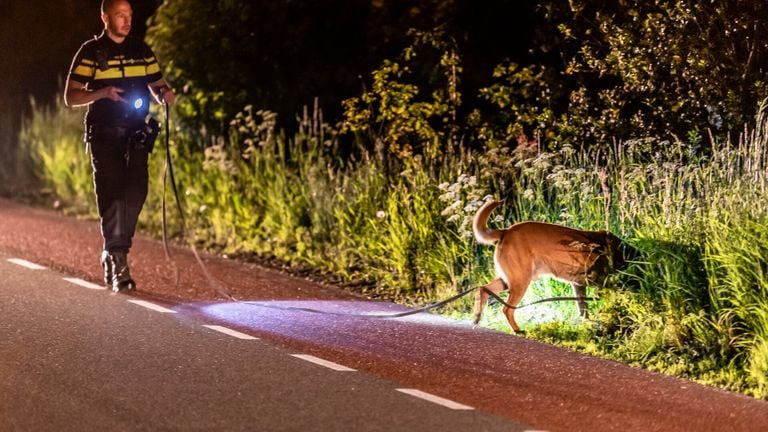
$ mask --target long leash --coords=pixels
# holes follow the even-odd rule
[[[171,183],[180,220],[182,238],[186,239],[189,246],[201,270],[212,288],[221,295],[233,301],[238,301],[224,286],[211,275],[188,234],[186,222],[183,209],[176,185],[170,148],[170,116],[168,102],[163,101],[165,122],[165,144],[166,156],[163,174],[162,217],[163,243],[166,259],[172,262],[170,250],[168,243],[166,205],[166,192],[167,178]],[[176,267],[176,285],[179,281],[178,270]]]
[[[485,287],[471,287],[447,298],[416,309],[403,312],[388,314],[340,312],[333,312],[310,308],[287,306],[282,306],[251,301],[239,301],[217,280],[211,275],[193,243],[189,238],[183,209],[176,184],[170,148],[170,116],[168,103],[163,102],[165,122],[165,148],[166,154],[163,175],[162,214],[163,245],[166,259],[173,262],[169,246],[167,224],[167,202],[166,193],[168,180],[170,181],[175,200],[176,208],[179,214],[182,238],[186,239],[191,250],[200,268],[210,285],[216,292],[232,301],[264,308],[275,309],[287,311],[297,311],[336,316],[345,316],[375,319],[386,319],[399,318],[429,311],[453,302],[478,289],[482,289],[501,304],[512,309],[520,309],[542,303],[575,300],[595,301],[599,299],[592,297],[553,297],[539,300],[523,305],[512,306],[495,293]],[[174,262],[176,277],[176,285],[179,281],[179,272]]]
[[[495,293],[484,287],[471,287],[448,298],[419,308],[397,313],[385,314],[381,314],[373,312],[365,313],[341,312],[335,312],[310,308],[290,306],[283,306],[251,301],[240,301],[240,303],[246,304],[269,309],[304,312],[326,315],[364,318],[371,319],[387,319],[400,318],[425,312],[445,305],[457,300],[478,289],[483,289],[492,297],[506,307],[513,309],[521,309],[543,303],[576,300],[595,301],[600,299],[593,297],[554,297],[538,300],[527,304],[514,306],[508,303]]]
[[[505,306],[511,309],[521,309],[538,304],[550,302],[571,301],[596,301],[600,299],[597,297],[589,297],[575,296],[571,297],[567,296],[561,296],[551,297],[543,299],[537,300],[533,302],[522,305],[514,306],[508,303],[498,295],[492,291],[485,287],[480,287],[484,291],[504,306]]]
[[[282,306],[251,301],[241,301],[240,303],[248,304],[264,308],[288,311],[297,311],[313,313],[325,315],[355,317],[377,319],[387,319],[404,317],[428,311],[442,306],[457,300],[474,291],[477,287],[472,287],[443,300],[419,308],[397,313],[386,314],[370,313],[336,312],[322,310],[310,308],[287,306]]]

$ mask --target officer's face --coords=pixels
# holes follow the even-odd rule
[[[123,38],[129,35],[131,29],[132,11],[131,5],[126,1],[119,1],[108,11],[106,11],[102,18],[106,24],[107,30],[116,36]]]

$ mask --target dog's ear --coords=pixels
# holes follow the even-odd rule
[[[625,269],[630,263],[635,262],[641,259],[640,252],[625,241],[617,237],[612,240],[611,249],[613,252],[613,263],[615,269]]]
[[[640,252],[635,248],[630,245],[625,241],[621,241],[620,248],[623,260],[626,262],[639,261],[641,258]]]

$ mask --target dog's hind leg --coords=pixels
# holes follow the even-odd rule
[[[578,299],[576,300],[579,311],[580,316],[585,319],[589,318],[588,317],[588,306],[586,298],[586,286],[581,284],[571,283],[575,297]]]
[[[515,308],[522,300],[531,280],[530,275],[526,275],[518,274],[517,280],[511,280],[508,282],[509,294],[505,305],[503,306],[502,311],[506,317],[510,326],[515,333],[520,332],[520,329],[514,317]]]
[[[474,318],[474,323],[476,324],[480,321],[483,309],[488,300],[489,295],[487,291],[490,291],[497,295],[505,289],[506,289],[505,285],[502,280],[499,278],[482,287],[478,288],[475,293],[473,310]]]

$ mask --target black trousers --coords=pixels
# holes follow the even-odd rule
[[[86,141],[90,149],[94,185],[103,240],[103,249],[112,252],[129,252],[139,216],[146,199],[148,190],[148,153],[146,149],[134,149],[129,144],[128,138],[131,129],[97,125],[87,125]]]

